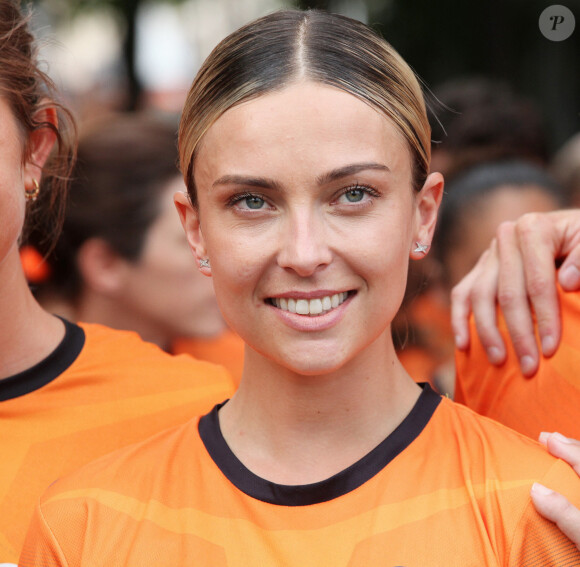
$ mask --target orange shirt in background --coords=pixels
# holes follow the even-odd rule
[[[562,317],[562,340],[557,352],[550,358],[541,358],[538,372],[533,378],[526,378],[520,372],[517,357],[511,344],[503,317],[498,312],[498,323],[505,342],[508,347],[507,361],[499,368],[489,363],[476,331],[474,321],[470,322],[471,345],[468,352],[456,352],[456,365],[457,375],[455,399],[473,409],[535,439],[543,431],[558,431],[567,437],[580,438],[580,292],[567,293],[558,288]]]
[[[239,385],[243,369],[244,355],[244,341],[235,333],[228,329],[216,338],[181,338],[176,341],[171,349],[174,354],[190,354],[196,359],[209,361],[224,366],[233,378],[235,385]]]
[[[167,354],[154,345],[142,341],[135,333],[115,330],[93,324],[74,324],[66,322],[66,337],[51,355],[31,369],[0,381],[0,563],[16,563],[33,510],[40,496],[51,483],[61,476],[109,452],[144,439],[210,410],[217,403],[233,394],[233,383],[225,369],[184,355],[176,357]]]

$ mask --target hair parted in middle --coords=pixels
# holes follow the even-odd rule
[[[298,81],[313,81],[345,91],[364,101],[394,123],[407,143],[412,161],[412,183],[415,190],[420,190],[429,172],[431,132],[422,91],[415,74],[391,45],[365,24],[347,17],[322,11],[281,10],[255,20],[234,32],[219,43],[205,61],[193,82],[184,107],[179,130],[180,165],[192,204],[198,206],[193,172],[195,159],[201,139],[211,126],[228,110],[236,105],[267,93],[280,90]]]

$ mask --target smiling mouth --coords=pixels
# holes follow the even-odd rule
[[[313,316],[317,316],[325,314],[341,305],[353,292],[342,292],[314,299],[294,298],[269,298],[267,301],[272,305],[282,310],[301,315]]]

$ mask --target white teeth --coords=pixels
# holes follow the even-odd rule
[[[282,298],[273,298],[272,301],[276,307],[282,310],[304,315],[316,316],[327,312],[337,307],[345,301],[348,296],[348,292],[342,292],[328,296],[310,300],[304,299]]]
[[[301,315],[305,315],[309,314],[309,304],[308,300],[300,299],[296,301],[296,313],[297,313]]]
[[[309,303],[309,311],[311,315],[317,315],[322,313],[322,301],[319,299],[311,299]]]

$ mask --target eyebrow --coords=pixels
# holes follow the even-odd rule
[[[333,170],[318,177],[317,181],[319,185],[323,185],[341,178],[356,174],[362,171],[368,170],[391,171],[386,165],[373,162],[362,163],[352,164]]]
[[[254,187],[280,189],[280,184],[273,180],[267,178],[246,176],[233,174],[234,175],[225,175],[216,180],[212,185],[212,187],[219,185],[226,185],[230,184],[243,185]]]
[[[344,177],[350,176],[366,170],[391,171],[386,165],[373,162],[367,162],[348,165],[335,169],[322,175],[317,178],[318,185],[323,185]],[[248,176],[234,174],[222,176],[213,183],[212,187],[231,184],[248,186],[253,187],[269,188],[277,190],[281,189],[280,184],[274,180],[268,178]]]

